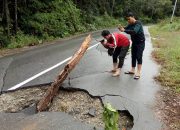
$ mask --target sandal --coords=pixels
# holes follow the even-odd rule
[[[126,74],[136,74],[134,72],[128,71],[126,72],[124,73]]]
[[[141,77],[136,75],[136,76],[133,78],[137,80]]]

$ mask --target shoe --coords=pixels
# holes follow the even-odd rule
[[[129,71],[128,71],[124,73],[127,74],[132,74],[132,75],[136,73]]]
[[[136,80],[137,80],[141,77],[136,75],[134,78]]]

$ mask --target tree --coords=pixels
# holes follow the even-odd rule
[[[14,33],[17,34],[18,23],[17,18],[17,0],[14,0],[14,26],[13,24],[14,28]]]
[[[3,26],[5,34],[6,33],[9,37],[10,35],[10,16],[8,4],[8,0],[3,0],[3,15],[2,19],[4,19],[1,21],[4,21],[5,25]]]
[[[111,12],[110,16],[113,16],[113,13],[115,4],[115,0],[112,0],[112,3]]]

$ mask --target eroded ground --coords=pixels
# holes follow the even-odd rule
[[[66,90],[64,89],[60,90],[58,94],[54,99],[48,110],[50,112],[63,112],[67,113],[77,120],[89,124],[99,127],[104,127],[104,123],[102,118],[103,110],[103,105],[100,97],[93,97],[86,92],[85,91],[81,91],[75,90],[71,88]],[[42,98],[46,91],[48,86],[43,86],[45,87],[36,87],[24,89],[22,89],[12,92],[5,93],[0,95],[0,112],[4,112],[8,113],[15,112],[21,112],[34,104],[38,104],[36,103]],[[131,129],[133,126],[133,119],[129,114],[127,111],[119,111],[120,116],[119,123],[119,128],[124,128]]]
[[[162,88],[162,90],[158,93],[157,98],[156,111],[158,118],[166,124],[166,128],[162,129],[165,130],[179,130],[180,126],[180,94],[172,92],[170,89],[166,88]]]

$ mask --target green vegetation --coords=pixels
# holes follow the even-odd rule
[[[19,33],[14,37],[11,37],[11,38],[12,43],[8,44],[7,47],[8,48],[20,48],[24,46],[31,45],[35,45],[41,42],[34,36],[32,35],[26,35],[21,32],[17,32]]]
[[[0,10],[0,48],[13,48],[42,43],[44,41],[61,38],[80,33],[97,30],[97,29],[111,27],[115,26],[119,23],[125,22],[124,19],[124,14],[130,11],[134,12],[140,19],[143,23],[156,22],[160,19],[163,19],[171,16],[172,12],[172,5],[174,5],[174,0],[133,0],[135,1],[129,0],[71,0],[23,0],[19,1],[15,0],[0,0],[0,8],[3,10]],[[175,14],[176,16],[180,16],[180,8],[177,8]],[[177,7],[180,3],[178,0]]]
[[[118,125],[119,115],[118,111],[113,108],[112,107],[109,103],[107,103],[104,108],[103,115],[103,120],[105,124],[105,130],[119,130]]]
[[[172,24],[169,23],[170,20],[165,20],[161,22],[157,25],[150,28],[150,32],[152,36],[154,45],[157,49],[153,52],[154,55],[157,60],[162,66],[160,73],[160,75],[156,78],[164,85],[162,86],[167,86],[172,88],[175,92],[180,92],[180,23],[180,17],[176,18]]]

